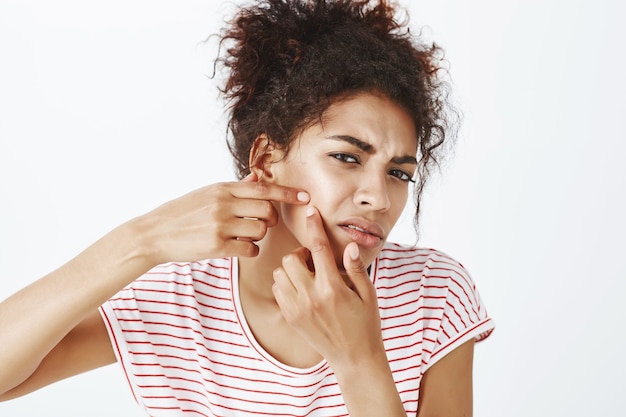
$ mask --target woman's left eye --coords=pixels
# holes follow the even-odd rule
[[[389,171],[390,175],[397,178],[402,181],[407,182],[415,182],[411,175],[401,170],[397,169],[393,169]]]

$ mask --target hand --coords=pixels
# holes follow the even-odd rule
[[[319,213],[315,208],[309,206],[307,213],[307,227],[310,239],[307,245],[285,256],[280,267],[274,271],[273,293],[285,320],[320,354],[327,360],[335,372],[345,366],[349,367],[385,357],[375,289],[368,275],[367,270],[360,257],[358,244],[350,242],[343,251],[343,263],[346,275],[345,280],[338,269]],[[312,262],[313,272],[309,266]]]
[[[169,261],[190,261],[231,256],[243,256],[252,257],[258,254],[259,248],[254,242],[261,240],[265,235],[268,228],[277,224],[278,213],[271,201],[293,204],[306,204],[310,199],[306,192],[292,188],[258,181],[256,174],[252,173],[241,181],[215,184],[201,188],[161,206],[138,219],[141,241],[148,249],[148,255],[155,265]]]

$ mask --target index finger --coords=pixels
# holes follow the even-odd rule
[[[234,197],[264,200],[268,200],[293,204],[306,204],[310,199],[309,195],[306,191],[286,186],[256,180],[250,180],[247,176],[245,179],[233,184],[233,189],[232,193]]]
[[[306,213],[307,217],[306,221],[309,240],[305,246],[309,249],[314,264],[316,277],[330,277],[338,274],[338,270],[329,240],[324,229],[321,217],[319,213],[315,207],[307,207]]]

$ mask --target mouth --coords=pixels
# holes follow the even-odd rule
[[[346,224],[348,225],[342,225],[342,227],[348,228],[362,233],[366,233],[379,238],[382,239],[382,237],[376,234],[364,229],[357,226],[350,224]]]
[[[338,226],[354,241],[360,246],[368,248],[374,248],[379,246],[384,239],[384,233],[381,226],[375,223],[373,223],[360,219],[351,219],[343,223]]]

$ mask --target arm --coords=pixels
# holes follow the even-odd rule
[[[66,335],[44,358],[34,372],[22,383],[0,396],[0,401],[8,400],[25,395],[38,389],[55,382],[114,362],[116,358],[112,349],[107,330],[101,317],[99,311],[95,310]]]
[[[245,181],[217,184],[202,188],[165,204],[149,213],[128,222],[110,232],[66,264],[0,303],[0,398],[5,399],[28,392],[62,378],[111,362],[110,344],[107,337],[106,349],[94,344],[96,340],[103,340],[106,332],[100,319],[94,317],[99,306],[125,286],[156,265],[168,261],[189,261],[227,256],[254,256],[259,252],[255,242],[264,236],[268,227],[275,225],[278,215],[270,200],[296,204],[306,203],[309,197],[291,188],[257,182],[255,178],[249,176]],[[59,360],[68,354],[73,360]],[[84,353],[95,347],[96,351]],[[22,387],[11,391],[23,383]]]
[[[150,268],[150,263],[133,243],[134,225],[130,223],[118,228],[105,236],[68,263],[13,295],[0,304],[0,355],[0,393],[5,393],[28,379],[39,366],[43,364],[46,357],[78,324],[114,293]],[[68,337],[56,352],[69,348],[73,339]],[[50,374],[64,374],[68,371],[48,368]],[[68,361],[61,366],[72,366]]]
[[[420,395],[418,417],[471,417],[473,408],[472,372],[474,345],[474,340],[472,339],[450,352],[426,371],[422,378],[420,386]]]

